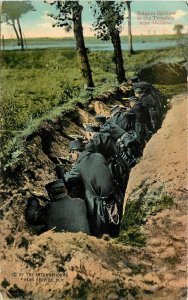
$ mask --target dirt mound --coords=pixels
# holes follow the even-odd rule
[[[144,150],[144,154],[139,164],[134,167],[131,171],[128,185],[126,193],[126,204],[123,222],[125,224],[134,225],[130,223],[135,222],[141,226],[147,238],[147,246],[144,251],[150,258],[150,262],[155,273],[163,281],[165,289],[167,293],[167,299],[173,299],[174,295],[168,297],[168,293],[173,290],[177,292],[176,299],[186,299],[186,281],[187,237],[187,172],[186,166],[187,156],[187,145],[186,140],[187,136],[186,107],[186,95],[175,96],[172,103],[172,108],[168,113],[163,123],[162,127],[151,139]],[[160,292],[157,294],[160,300]]]
[[[160,84],[164,85],[168,85],[186,83],[187,81],[187,72],[185,67],[179,64],[175,63],[173,64],[157,63],[141,69],[139,73],[139,78],[145,81],[152,83]]]

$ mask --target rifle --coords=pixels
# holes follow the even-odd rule
[[[71,134],[67,136],[70,137],[72,139],[83,140],[86,138],[82,135]]]
[[[125,108],[130,108],[130,98],[132,97],[123,97],[122,100],[124,100],[124,104]]]
[[[58,158],[59,160],[60,165],[61,164],[65,163],[72,164],[73,162],[67,157],[60,157]]]

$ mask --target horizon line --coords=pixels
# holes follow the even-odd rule
[[[72,36],[64,37],[60,37],[56,36],[56,37],[45,36],[37,37],[39,36],[35,36],[33,37],[25,37],[25,39],[39,39],[43,38],[44,40],[44,38],[49,39],[76,39]],[[165,36],[170,35],[174,36],[177,34],[173,33],[167,33],[163,34],[136,34],[132,35],[132,37],[137,36],[141,37],[146,36],[144,37],[155,36]],[[92,35],[90,36],[89,37],[88,35],[83,38],[95,38],[99,40],[101,39],[96,38],[98,37]],[[10,37],[8,38],[4,37],[4,39],[14,40],[18,40],[17,39],[16,37],[12,38]],[[128,35],[122,35],[119,37],[128,37]],[[186,33],[182,33],[182,35],[186,35]],[[3,34],[2,35],[3,37]]]

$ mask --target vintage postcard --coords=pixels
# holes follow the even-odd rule
[[[186,275],[187,251],[187,172],[186,168],[187,150],[186,94],[187,90],[187,35],[188,3],[184,1],[94,1],[78,0],[70,1],[15,0],[0,2],[0,65],[1,120],[0,137],[1,144],[0,253],[0,300],[13,299],[42,300],[47,299],[82,300],[115,300],[152,299],[187,300],[187,279]]]

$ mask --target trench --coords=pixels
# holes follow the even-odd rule
[[[126,92],[123,92],[117,101],[115,95],[111,98],[106,97],[104,102],[98,99],[90,102],[88,108],[81,105],[77,106],[74,113],[70,115],[60,116],[52,122],[43,124],[41,128],[26,140],[25,150],[15,168],[9,171],[9,182],[4,182],[4,195],[8,199],[14,195],[14,199],[10,201],[3,211],[2,221],[0,220],[3,230],[3,235],[6,236],[6,250],[8,254],[4,254],[8,262],[11,257],[9,254],[11,249],[17,255],[16,262],[18,264],[24,263],[20,256],[24,253],[25,257],[25,264],[21,265],[25,267],[27,259],[33,263],[36,258],[33,254],[38,253],[40,259],[41,252],[40,243],[50,248],[50,252],[55,256],[55,262],[49,262],[49,269],[57,264],[57,254],[59,259],[67,255],[66,248],[62,248],[66,253],[61,253],[62,244],[65,244],[71,253],[74,257],[75,249],[71,243],[76,243],[78,251],[75,256],[79,257],[78,253],[85,253],[85,249],[79,248],[81,244],[89,247],[89,255],[80,259],[90,262],[89,258],[95,253],[99,253],[99,257],[94,258],[95,266],[100,257],[105,261],[109,260],[110,270],[125,270],[125,265],[121,265],[122,262],[127,262],[127,267],[132,270],[133,277],[131,284],[135,281],[135,276],[139,276],[147,273],[151,259],[142,264],[144,248],[129,248],[125,251],[120,241],[119,245],[115,245],[111,246],[111,242],[96,239],[93,243],[93,237],[87,237],[78,234],[78,238],[67,235],[67,239],[63,236],[61,241],[59,234],[46,233],[46,235],[38,235],[41,231],[31,230],[22,218],[25,205],[25,194],[27,189],[32,190],[40,194],[45,194],[44,185],[49,182],[55,180],[55,169],[56,161],[51,156],[61,158],[62,163],[65,163],[66,167],[70,168],[70,163],[66,160],[68,156],[68,146],[74,135],[78,135],[83,133],[83,122],[93,121],[94,115],[100,113],[109,114],[109,109],[111,105],[123,103],[123,97],[127,96]],[[30,252],[25,253],[24,238],[29,245]],[[109,291],[109,282],[107,279],[107,284],[102,287],[104,291]],[[133,210],[138,209],[137,204],[140,201],[139,195],[137,203],[132,205]],[[38,293],[37,289],[41,289],[41,285],[33,287],[34,293]],[[47,248],[43,253],[42,257],[47,257],[49,253]],[[28,291],[28,284],[26,288],[23,283],[19,283],[19,286]],[[117,291],[125,292],[121,286],[117,286]],[[129,227],[133,221],[130,216],[130,220],[126,220]],[[148,290],[154,299],[150,286],[152,284],[148,284]],[[64,266],[68,269],[72,268],[70,260],[70,265]],[[88,284],[88,289],[93,291],[93,287]],[[82,287],[82,280],[80,280],[78,287]],[[139,290],[137,287],[133,289],[135,293]],[[107,255],[107,250],[111,249],[111,253]],[[149,198],[155,196],[150,192]],[[56,295],[54,294],[50,297],[56,299]],[[77,287],[73,286],[72,289],[76,291]],[[142,191],[148,193],[148,190],[145,191],[140,187]],[[107,299],[106,294],[102,299]],[[7,277],[9,282],[13,280]],[[135,237],[134,232],[131,232],[131,234]],[[94,244],[99,245],[96,249]],[[118,278],[121,278],[120,274],[118,273]],[[9,285],[6,289],[10,291]],[[125,276],[132,276],[126,273]],[[106,248],[102,248],[104,243]],[[112,292],[114,289],[114,280],[113,285]],[[18,290],[19,297],[21,292]],[[145,210],[145,206],[143,206],[143,211]],[[130,293],[136,299],[134,294]],[[58,294],[59,291],[53,292]],[[140,219],[138,215],[138,223]],[[116,256],[118,262],[115,261]],[[125,277],[122,278],[123,283]],[[89,293],[86,289],[85,293]]]
[[[128,87],[126,84],[114,89],[113,89],[94,99],[91,98],[87,103],[78,102],[71,112],[59,116],[49,122],[45,122],[34,132],[25,138],[24,148],[23,152],[19,155],[19,160],[10,167],[5,170],[2,169],[2,177],[3,181],[1,185],[2,203],[8,201],[9,197],[14,197],[14,206],[16,207],[21,204],[23,213],[25,205],[25,196],[27,190],[32,191],[47,196],[44,187],[47,183],[56,179],[55,166],[59,163],[65,164],[65,170],[69,169],[71,165],[69,158],[69,143],[78,136],[83,135],[84,131],[83,123],[95,123],[94,116],[98,114],[109,116],[110,114],[110,108],[114,105],[118,105],[125,104],[125,98],[132,96]],[[173,68],[173,83],[176,75],[176,83],[181,77],[181,83],[185,81],[185,73],[182,69],[184,70],[184,66],[168,65],[167,69],[167,73]],[[146,77],[149,69],[151,74],[155,74],[156,65],[154,66],[147,66],[147,68],[142,70],[141,79],[145,80],[148,79],[154,80],[152,76],[151,78]],[[1,212],[1,218],[3,218],[3,214],[8,210],[9,206],[7,206]],[[167,106],[167,99],[163,96],[163,105]],[[19,220],[20,214],[15,213],[15,217],[17,221]],[[160,69],[161,65],[159,64],[157,68]],[[17,192],[20,196],[16,196]]]

